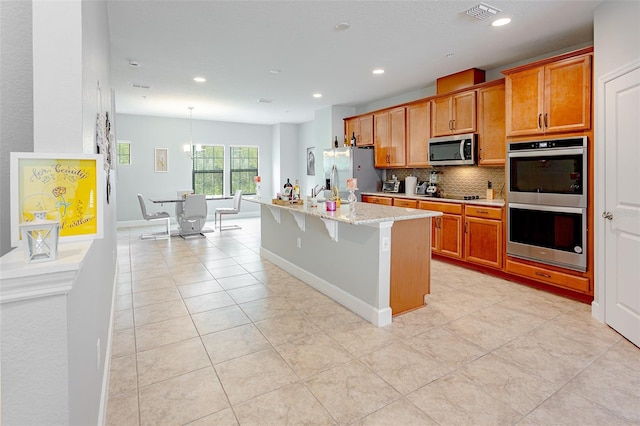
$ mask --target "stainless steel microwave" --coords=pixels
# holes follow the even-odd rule
[[[472,133],[439,137],[429,139],[428,144],[428,152],[429,164],[433,166],[444,165],[472,165],[476,164],[476,157],[477,135]]]

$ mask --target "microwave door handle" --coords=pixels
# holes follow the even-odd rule
[[[460,143],[460,148],[459,146],[460,154],[460,158],[461,160],[465,160],[464,149],[464,141],[463,139]]]

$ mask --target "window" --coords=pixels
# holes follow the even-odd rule
[[[236,146],[230,148],[230,165],[231,189],[230,193],[234,194],[236,190],[241,189],[244,194],[256,194],[254,177],[258,175],[258,147]]]
[[[193,166],[192,179],[193,189],[196,194],[201,194],[219,196],[223,196],[224,152],[224,147],[216,145],[203,145],[201,150],[197,151],[193,147]]]
[[[129,141],[117,141],[117,158],[118,164],[131,164],[130,143]]]

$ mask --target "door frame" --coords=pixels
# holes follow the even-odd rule
[[[605,303],[606,299],[606,277],[605,246],[607,225],[601,215],[606,210],[605,195],[606,186],[605,177],[605,158],[606,146],[605,141],[606,119],[605,85],[609,82],[640,67],[640,59],[636,59],[602,76],[598,80],[596,95],[596,118],[595,139],[593,146],[594,164],[595,168],[594,173],[594,234],[595,240],[594,249],[594,299],[592,303],[592,316],[602,322],[606,323]]]

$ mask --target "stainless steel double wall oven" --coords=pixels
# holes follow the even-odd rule
[[[585,272],[587,265],[587,228],[588,184],[587,173],[588,169],[587,136],[569,138],[510,143],[508,147],[507,175],[508,179],[508,207],[507,254],[513,256]]]

